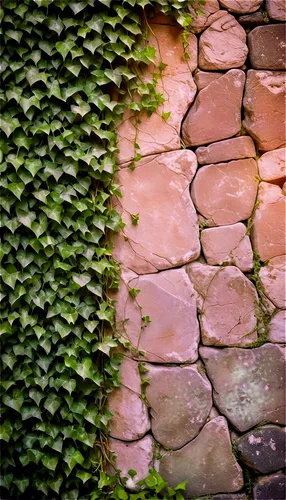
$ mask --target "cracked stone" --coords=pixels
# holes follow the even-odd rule
[[[119,388],[115,388],[112,392],[108,394],[107,406],[113,415],[110,421],[109,432],[112,437],[126,441],[131,441],[141,438],[150,428],[150,421],[147,406],[141,399],[141,380],[138,368],[138,363],[126,357],[122,361],[120,367],[120,379],[122,384]]]
[[[251,66],[256,69],[284,70],[286,67],[286,53],[285,49],[286,45],[285,40],[285,24],[272,24],[274,25],[260,26],[255,28],[249,33],[248,38],[249,55]]]
[[[208,164],[224,162],[231,160],[255,157],[256,155],[255,146],[252,139],[247,136],[242,136],[222,141],[210,144],[207,146],[203,146],[196,149],[195,153],[198,159],[198,163],[203,165]]]
[[[143,438],[137,441],[129,443],[124,442],[114,439],[109,439],[109,442],[111,453],[115,455],[112,461],[114,469],[120,471],[120,479],[127,478],[126,487],[131,491],[139,491],[143,488],[136,484],[147,477],[152,466],[153,460],[153,456],[154,440],[149,434]],[[135,470],[137,473],[132,479],[128,474],[128,470]],[[111,474],[114,471],[110,470]]]
[[[214,267],[208,273],[210,266],[198,263],[187,265],[187,271],[196,291],[202,298],[202,302],[198,305],[201,311],[200,318],[202,341],[203,345],[228,346],[243,346],[248,345],[257,340],[256,325],[257,327],[256,310],[256,305],[258,298],[254,285],[246,278],[240,270],[233,266],[219,268]],[[203,282],[200,278],[203,273],[205,277]]]
[[[198,357],[199,327],[197,317],[195,292],[184,268],[165,271],[155,274],[139,276],[132,272],[123,272],[118,293],[113,293],[113,298],[117,301],[116,308],[116,330],[130,342],[135,350],[145,351],[144,360],[160,363],[176,363],[195,362]],[[128,290],[133,288],[140,291],[134,300]],[[150,317],[151,322],[142,321],[142,317]]]
[[[204,31],[199,40],[199,68],[206,70],[224,70],[241,67],[245,62],[248,53],[248,49],[246,43],[246,34],[244,30],[232,15],[227,13],[212,23],[210,27]]]
[[[174,487],[181,482],[187,479],[186,494],[187,498],[191,498],[199,496],[225,492],[234,492],[240,490],[243,486],[243,478],[242,471],[236,460],[232,452],[231,444],[227,422],[224,417],[217,417],[206,424],[200,433],[199,436],[179,450],[167,453],[159,463],[159,472],[166,481],[168,481],[170,487]]]
[[[118,201],[117,209],[126,225],[123,231],[119,235],[114,237],[114,257],[124,266],[140,274],[152,273],[164,269],[178,266],[197,259],[200,253],[199,231],[197,215],[189,193],[189,184],[196,172],[197,162],[195,154],[188,150],[181,150],[143,158],[138,162],[136,168],[133,172],[128,168],[122,168],[118,174],[118,182],[121,186],[123,198]],[[138,224],[134,225],[130,214],[139,214]]]
[[[265,182],[261,182],[259,186],[258,197],[258,206],[255,211],[253,219],[252,233],[251,236],[253,247],[257,252],[259,254],[260,260],[265,261],[277,256],[286,254],[286,243],[284,235],[285,231],[285,220],[286,198],[282,189],[278,186]]]
[[[216,225],[227,225],[248,219],[251,215],[254,207],[258,186],[256,178],[258,173],[257,165],[254,159],[242,159],[225,163],[211,164],[200,168],[191,186],[191,196],[198,211],[207,219]]]
[[[259,274],[264,291],[265,294],[269,299],[277,308],[284,309],[286,308],[286,255],[282,255],[273,258],[269,260],[269,261],[265,266],[261,268]]]
[[[270,342],[277,343],[285,343],[286,341],[286,310],[281,310],[283,311],[278,311],[272,318],[270,323],[269,340]]]
[[[220,265],[225,264],[237,266],[242,272],[249,272],[253,267],[253,254],[249,236],[246,235],[246,229],[245,225],[241,223],[237,223],[229,226],[223,226],[205,229],[201,234],[201,240],[203,252],[207,262],[210,265]]]
[[[199,70],[196,70],[194,77],[195,82],[199,91],[206,87],[213,81],[221,77],[223,73],[215,72],[207,72]]]
[[[286,146],[285,144],[285,72],[248,70],[247,74],[245,94],[243,102],[245,117],[243,124],[247,131],[253,138],[256,142],[259,150],[268,151]],[[271,121],[268,117],[271,116]]]
[[[278,426],[268,425],[254,430],[236,440],[237,448],[240,454],[241,460],[249,467],[260,473],[265,474],[277,471],[285,466],[285,429]]]
[[[241,105],[245,80],[245,74],[242,70],[233,69],[224,74],[219,78],[213,81],[205,88],[199,92],[183,123],[182,130],[182,138],[186,146],[197,146],[206,144],[228,138],[237,134],[241,128]]]
[[[286,498],[286,478],[284,474],[281,473],[277,473],[272,475],[259,478],[256,485],[254,486],[253,493],[253,500],[264,500],[268,499],[275,500],[282,500]]]
[[[271,183],[277,184],[282,186],[286,180],[286,148],[281,148],[276,150],[270,151],[265,153],[259,158],[258,163],[259,174],[262,180]]]
[[[266,0],[266,7],[268,15],[272,20],[281,21],[286,21],[286,4],[284,0]]]
[[[219,0],[222,7],[226,8],[227,9],[231,12],[239,14],[243,14],[250,13],[254,12],[259,9],[263,1],[264,0]]]
[[[212,383],[214,391],[213,395],[215,403],[221,413],[223,413],[237,430],[244,432],[258,425],[268,423],[285,424],[285,396],[284,392],[285,382],[285,350],[275,344],[265,344],[261,347],[250,349],[229,348],[223,349],[204,347],[200,348],[200,354],[205,364],[208,376]]]
[[[203,10],[200,0],[193,0],[189,6],[189,10],[192,17],[192,31],[195,33],[200,33],[206,29],[209,25],[212,19],[212,15],[218,12],[220,8],[218,0],[208,0],[203,7]]]
[[[181,367],[177,366],[168,367],[143,364],[147,370],[146,377],[151,379],[149,384],[146,387],[146,396],[148,403],[151,408],[151,422],[152,432],[156,440],[164,447],[170,449],[178,449],[190,441],[195,437],[206,422],[212,406],[212,387],[204,373],[200,363],[190,366]]]

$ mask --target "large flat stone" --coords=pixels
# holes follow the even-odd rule
[[[254,159],[243,159],[224,163],[213,164],[205,166],[199,169],[191,187],[191,195],[198,212],[215,225],[227,225],[248,219],[251,215],[254,207],[258,186],[256,178],[258,172],[256,163]]]
[[[198,357],[199,327],[197,318],[195,292],[184,268],[165,271],[157,274],[144,275],[139,277],[133,272],[123,272],[118,292],[112,296],[116,301],[116,330],[129,341],[134,349],[146,352],[144,359],[152,362],[167,363],[195,362]],[[129,293],[130,289],[140,290],[135,300]],[[141,319],[148,316],[152,322],[147,322]]]
[[[272,20],[279,21],[286,21],[286,4],[284,0],[266,0],[266,7],[268,15]]]
[[[261,260],[265,261],[277,256],[286,254],[285,228],[286,210],[286,198],[283,190],[278,186],[265,182],[261,182],[259,187],[258,198],[258,206],[255,211],[253,219],[252,233],[251,235],[253,247],[257,252]]]
[[[191,28],[194,33],[200,33],[208,27],[211,22],[213,15],[218,12],[220,8],[218,0],[208,0],[203,7],[200,0],[192,0],[192,2],[189,2],[189,8],[192,19]]]
[[[255,429],[236,440],[237,447],[241,460],[249,467],[260,473],[265,474],[277,471],[285,466],[285,429],[278,426],[268,425]]]
[[[245,118],[243,124],[256,143],[259,150],[267,151],[283,147],[285,146],[285,72],[280,72],[248,70],[247,74],[245,94],[243,102],[244,106]]]
[[[249,33],[248,38],[249,55],[251,66],[256,69],[284,70],[286,66],[285,37],[286,33],[284,24],[273,24],[266,26],[261,26],[254,29]]]
[[[186,498],[192,498],[202,495],[206,495],[224,492],[234,492],[240,490],[243,486],[243,478],[241,469],[232,453],[230,438],[226,419],[223,417],[217,417],[205,425],[198,437],[179,450],[175,451],[170,454],[166,453],[164,457],[159,463],[159,471],[162,476],[169,484],[169,486],[174,487],[181,482],[188,478],[186,489]]]
[[[222,7],[226,8],[229,11],[235,13],[242,13],[240,14],[250,13],[254,12],[259,9],[263,1],[264,0],[219,0]]]
[[[261,347],[249,349],[228,348],[224,349],[201,347],[200,352],[206,367],[207,374],[212,383],[214,391],[214,400],[220,412],[224,414],[237,430],[244,432],[262,423],[272,423],[285,424],[285,361],[284,350],[277,345],[271,344],[265,344]]]
[[[208,164],[224,162],[231,160],[255,157],[256,155],[255,146],[252,139],[248,136],[240,136],[240,137],[229,139],[211,144],[207,146],[203,146],[196,149],[195,153],[198,159],[198,163],[203,165]]]
[[[256,310],[257,294],[255,288],[252,284],[243,274],[240,270],[233,266],[218,268],[216,267],[212,268],[212,277],[208,272],[208,266],[203,264],[195,263],[187,266],[187,271],[193,284],[197,292],[203,299],[200,309],[200,322],[202,339],[203,345],[228,346],[245,346],[257,340],[256,325],[257,327]],[[202,281],[199,277],[203,274],[210,276],[209,280]]]
[[[276,500],[284,500],[286,497],[286,476],[282,473],[277,473],[272,475],[259,478],[256,485],[254,486],[253,493],[253,500],[269,500],[267,499]]]
[[[270,341],[274,343],[286,343],[286,310],[281,310],[283,311],[277,311],[275,315],[272,318],[270,323],[269,332],[269,341]]]
[[[144,364],[147,370],[146,377],[151,378],[150,382],[146,387],[146,395],[148,403],[151,408],[151,420],[152,432],[156,440],[167,449],[179,449],[195,437],[206,422],[212,406],[212,387],[208,380],[204,374],[201,364],[182,367],[176,367],[156,366],[149,364]]]
[[[188,150],[180,150],[150,157],[142,158],[133,172],[128,168],[122,168],[118,174],[118,182],[121,186],[123,198],[118,201],[117,210],[120,212],[126,228],[114,239],[114,256],[123,266],[127,267],[140,274],[150,273],[171,267],[175,267],[196,259],[200,253],[199,233],[197,215],[190,196],[188,187],[196,171],[197,163],[195,154]],[[130,214],[139,214],[138,224],[134,225]]]
[[[260,178],[264,181],[280,185],[282,188],[282,186],[286,180],[286,148],[282,148],[275,150],[264,153],[258,160],[258,166]]]
[[[244,30],[232,15],[225,13],[225,15],[221,17],[211,24],[211,26],[204,31],[200,37],[199,44],[199,67],[204,70],[224,70],[241,67],[245,62],[247,56],[248,50],[246,43],[246,34]]]
[[[246,233],[246,226],[242,222],[228,226],[224,226],[209,228],[202,231],[201,236],[202,249],[207,262],[210,265],[220,265],[225,264],[237,266],[242,272],[249,272],[253,267],[253,254],[249,236]]]
[[[265,266],[260,269],[259,275],[265,294],[273,304],[277,307],[281,309],[286,309],[286,255],[281,256],[275,257],[269,260]]]

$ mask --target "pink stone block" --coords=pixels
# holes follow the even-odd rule
[[[267,264],[260,270],[259,274],[264,290],[265,294],[275,306],[281,309],[286,309],[286,255],[282,255],[277,257],[271,258]]]
[[[231,160],[255,157],[256,155],[255,146],[253,140],[248,136],[242,136],[231,139],[229,139],[211,144],[205,147],[201,147],[197,148],[195,152],[198,160],[198,164],[205,164],[218,163],[227,161]]]
[[[271,183],[277,184],[282,186],[286,180],[286,148],[281,148],[276,150],[270,151],[265,153],[259,158],[258,163],[259,174],[262,180]]]

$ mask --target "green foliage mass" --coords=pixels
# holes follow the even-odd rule
[[[160,102],[152,86],[144,85],[138,76],[139,67],[153,60],[156,51],[147,44],[141,44],[145,6],[158,6],[162,12],[173,12],[184,27],[190,20],[184,14],[185,0],[2,0],[0,10],[2,31],[1,50],[1,166],[1,290],[1,339],[2,355],[1,398],[1,440],[2,498],[53,499],[71,500],[81,498],[127,498],[124,487],[121,491],[101,481],[108,422],[112,415],[105,406],[107,393],[120,384],[118,372],[121,357],[112,352],[118,341],[106,329],[114,324],[114,303],[108,299],[107,290],[118,285],[118,267],[112,258],[107,236],[108,231],[117,231],[122,223],[110,203],[111,195],[120,193],[112,178],[116,168],[117,139],[115,130],[126,106],[152,111],[156,102]],[[142,99],[137,106],[132,98],[137,90]],[[115,90],[120,99],[113,98]]]

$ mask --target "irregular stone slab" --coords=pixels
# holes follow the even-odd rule
[[[232,15],[227,14],[214,21],[209,28],[204,31],[199,40],[199,68],[206,70],[223,70],[241,67],[245,62],[248,51],[246,43],[246,34],[244,30]]]
[[[240,494],[221,494],[212,496],[202,497],[197,497],[196,500],[248,500],[246,494],[242,494],[244,493]]]
[[[238,22],[246,28],[252,28],[256,26],[263,25],[264,25],[270,22],[267,16],[261,11],[255,13],[239,16],[237,19]]]
[[[224,74],[217,72],[207,72],[199,70],[197,70],[194,76],[194,79],[197,86],[198,90],[199,91],[206,87],[213,81],[221,77]]]
[[[197,146],[228,138],[238,133],[241,128],[241,105],[245,79],[245,75],[243,71],[239,70],[230,70],[219,78],[212,82],[205,88],[200,91],[193,105],[190,109],[183,124],[182,131],[182,138],[186,146]],[[229,97],[226,100],[225,96]]]
[[[121,363],[120,369],[121,383],[122,384],[119,388],[115,388],[112,392],[108,394],[107,406],[113,414],[110,423],[109,432],[112,437],[126,441],[131,441],[141,438],[150,428],[150,421],[147,406],[141,399],[141,380],[138,369],[138,363],[128,358],[124,358]]]
[[[254,12],[259,9],[263,1],[264,0],[219,0],[221,6],[227,9],[231,12],[244,14],[246,13],[250,13]]]
[[[224,163],[212,164],[200,168],[191,186],[191,196],[197,209],[204,217],[212,222],[216,225],[227,225],[248,219],[251,215],[254,207],[258,186],[256,178],[258,173],[256,161],[252,159],[242,159]]]
[[[245,119],[243,124],[248,132],[256,141],[258,149],[265,151],[276,149],[285,146],[285,72],[278,72],[249,70],[247,73],[246,86],[243,104],[244,104]],[[271,115],[271,120],[268,119]]]
[[[272,258],[265,266],[261,268],[259,274],[260,278],[265,294],[275,306],[281,309],[286,309],[286,255],[276,257]]]
[[[190,278],[194,285],[198,293],[202,296],[203,300],[200,317],[200,321],[202,340],[203,345],[238,346],[245,346],[257,340],[256,325],[257,327],[256,310],[257,294],[254,286],[243,274],[240,270],[233,266],[218,268],[214,268],[212,279],[200,283],[200,288],[196,288],[201,273],[206,272],[207,265],[201,264],[194,267],[191,263],[187,268]],[[198,275],[196,272],[197,267],[200,267]]]
[[[197,40],[194,34],[189,34],[187,52],[190,57],[189,61],[185,59],[183,46],[181,38],[182,30],[175,26],[156,24],[151,24],[152,33],[149,37],[150,46],[155,47],[157,56],[156,62],[143,71],[142,78],[144,82],[152,81],[152,73],[159,73],[159,65],[161,60],[167,65],[162,73],[162,77],[158,82],[156,89],[157,93],[162,93],[165,100],[151,116],[143,112],[139,114],[140,123],[136,123],[135,113],[131,110],[125,112],[122,123],[118,126],[119,152],[118,157],[119,163],[130,161],[139,153],[144,156],[161,152],[176,150],[180,149],[180,133],[181,123],[190,105],[194,99],[196,91],[196,86],[193,80],[191,72],[195,70],[197,63]],[[168,113],[171,112],[170,116],[164,120],[161,113]],[[134,146],[135,141],[139,146],[135,153]]]
[[[159,463],[159,472],[166,481],[168,481],[170,487],[174,487],[181,482],[187,479],[186,494],[187,498],[192,498],[201,495],[207,495],[222,492],[233,492],[237,491],[243,487],[243,477],[241,469],[232,453],[231,443],[226,419],[223,417],[217,417],[206,424],[197,438],[179,450],[175,451],[170,454],[167,453]]]
[[[282,186],[286,180],[286,148],[281,148],[276,150],[267,152],[260,157],[258,161],[258,166],[260,178],[264,181],[280,185]]]
[[[278,311],[272,318],[270,323],[269,340],[270,341],[274,343],[286,343],[286,310],[282,311]]]
[[[285,221],[286,199],[284,192],[280,187],[269,183],[261,182],[259,186],[258,197],[258,206],[254,213],[252,231],[251,235],[253,247],[260,256],[260,260],[265,261],[269,259],[286,253],[285,228]]]
[[[272,20],[281,21],[286,21],[286,4],[284,0],[266,0],[266,6],[267,12],[269,16]]]
[[[206,422],[212,406],[212,387],[205,375],[201,364],[182,367],[177,366],[169,367],[144,364],[144,366],[147,370],[146,377],[151,379],[149,384],[146,387],[146,397],[151,409],[151,420],[152,432],[156,440],[167,449],[178,449],[190,441],[195,437]]]
[[[241,136],[231,139],[229,139],[211,144],[207,146],[203,146],[196,149],[195,153],[197,157],[199,164],[208,164],[224,162],[231,160],[255,157],[256,155],[255,146],[252,139],[247,136]]]
[[[181,150],[143,158],[138,162],[136,168],[133,172],[128,168],[121,169],[118,174],[118,182],[121,186],[123,198],[118,201],[117,209],[126,225],[120,236],[114,239],[114,256],[123,266],[127,267],[140,274],[150,273],[160,270],[181,265],[198,258],[200,252],[199,233],[197,215],[190,196],[188,187],[196,171],[197,163],[195,154],[188,150]],[[134,225],[131,215],[139,214],[138,224]]]
[[[252,68],[257,69],[284,70],[286,66],[285,37],[286,33],[284,24],[274,24],[266,26],[261,26],[254,29],[249,33],[248,38],[249,55]]]
[[[237,447],[242,461],[249,467],[258,472],[265,474],[273,472],[283,468],[285,465],[285,428],[272,425],[268,425],[254,430],[236,440]]]
[[[122,273],[121,280],[118,293],[113,294],[113,298],[117,301],[116,306],[116,330],[129,341],[134,349],[145,352],[144,360],[162,363],[176,363],[195,362],[198,357],[199,327],[197,317],[195,292],[184,268],[138,277],[134,272]],[[131,289],[140,290],[135,301],[129,293]],[[145,322],[142,318],[149,317],[151,322]],[[133,353],[133,355],[138,357],[138,353]]]
[[[208,264],[213,265],[217,265],[228,264],[237,266],[242,272],[249,272],[253,267],[253,254],[249,236],[246,235],[246,229],[245,225],[241,223],[237,223],[229,226],[225,226],[210,228],[203,230],[201,234],[201,240],[203,252]]]
[[[114,470],[120,470],[120,478],[129,478],[126,482],[126,487],[132,491],[138,491],[142,489],[137,483],[147,477],[152,466],[153,458],[154,441],[150,435],[148,435],[137,441],[129,443],[113,439],[109,439],[110,450],[114,457],[112,461],[114,469],[110,469],[111,474]],[[132,479],[128,474],[128,470],[135,470],[137,473]]]
[[[261,477],[258,481],[253,490],[253,500],[264,500],[268,499],[275,500],[282,500],[286,498],[286,480],[285,475],[281,473],[277,473],[269,476]]]
[[[187,265],[186,270],[196,292],[196,296],[197,306],[200,312],[202,311],[207,291],[212,281],[217,273],[219,269],[216,267],[207,265],[197,261],[192,263],[192,265]]]
[[[240,432],[244,432],[253,427],[262,423],[272,423],[285,424],[285,397],[284,393],[285,381],[285,361],[284,350],[277,345],[271,344],[265,344],[260,347],[252,349],[243,349],[233,348],[219,349],[207,347],[201,347],[200,352],[206,367],[207,374],[212,383],[214,391],[214,400],[218,408]]]
[[[208,27],[213,14],[217,13],[220,8],[218,0],[209,0],[202,6],[200,0],[193,0],[189,6],[190,13],[192,17],[192,21],[191,26],[193,33],[200,33]]]

